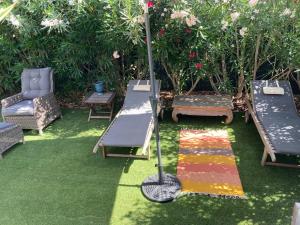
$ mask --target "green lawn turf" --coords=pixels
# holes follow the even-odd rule
[[[271,167],[261,167],[260,162],[263,146],[253,123],[245,125],[242,114],[236,114],[233,123],[228,126],[224,125],[221,118],[201,118],[183,117],[177,125],[171,121],[169,113],[161,123],[161,133],[164,167],[167,172],[175,173],[176,169],[178,145],[178,131],[183,128],[196,129],[227,129],[230,135],[234,152],[236,156],[242,183],[248,198],[247,200],[235,199],[214,198],[199,195],[183,196],[171,203],[161,204],[153,203],[145,200],[140,191],[140,185],[147,176],[157,172],[154,166],[156,162],[155,151],[152,152],[152,157],[151,161],[113,158],[103,159],[100,154],[96,155],[92,154],[92,149],[98,138],[109,122],[105,120],[94,120],[87,122],[88,110],[64,110],[64,118],[56,121],[46,129],[44,135],[40,136],[34,131],[25,132],[26,145],[19,144],[11,149],[0,163],[0,225],[86,225],[90,224],[107,225],[111,224],[118,225],[157,225],[161,224],[184,225],[202,224],[223,225],[243,224],[276,225],[290,224],[293,203],[300,200],[300,170]],[[152,139],[152,149],[154,149],[154,139]]]

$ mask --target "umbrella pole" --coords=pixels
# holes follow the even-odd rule
[[[163,169],[161,158],[161,152],[159,130],[159,126],[157,114],[158,94],[160,93],[156,93],[156,86],[154,73],[153,68],[153,62],[151,41],[150,22],[149,18],[148,5],[149,0],[145,0],[145,6],[144,13],[145,21],[146,33],[148,56],[150,75],[150,79],[152,92],[152,96],[150,97],[154,122],[154,128],[156,139],[156,143],[158,163],[157,165],[158,169],[158,175],[153,175],[145,179],[141,186],[142,192],[146,198],[152,201],[159,202],[166,202],[174,200],[180,192],[181,186],[179,180],[174,176],[170,174],[164,174]]]
[[[152,91],[151,101],[152,111],[154,122],[154,129],[156,140],[157,155],[158,161],[158,165],[157,163],[159,178],[159,183],[162,184],[163,182],[163,168],[161,160],[161,149],[160,145],[159,126],[157,114],[157,108],[158,100],[156,90],[156,85],[153,66],[153,58],[152,53],[151,38],[150,25],[148,8],[146,4],[145,9],[145,19],[146,37],[148,57],[149,66],[150,74],[150,79]]]

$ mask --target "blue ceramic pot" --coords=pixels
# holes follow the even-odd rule
[[[99,81],[95,83],[95,91],[98,93],[103,93],[104,91],[104,82],[103,81]]]

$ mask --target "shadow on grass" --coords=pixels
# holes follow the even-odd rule
[[[133,160],[115,159],[104,160],[101,156],[92,154],[92,150],[99,137],[109,122],[105,120],[95,120],[87,122],[87,111],[77,110],[64,110],[64,119],[56,121],[45,129],[45,133],[41,136],[32,131],[25,131],[26,144],[22,145],[17,145],[4,155],[4,160],[0,161],[0,179],[1,183],[0,200],[0,224],[6,225],[15,224],[21,225],[26,224],[36,225],[41,224],[62,224],[66,225],[101,224],[109,224],[110,222],[120,178],[124,171],[128,172]]]
[[[161,122],[161,139],[164,167],[165,171],[175,174],[177,165],[179,130],[184,129],[227,129],[236,158],[242,183],[248,200],[216,198],[198,195],[186,195],[179,198],[174,202],[166,204],[158,204],[146,201],[140,191],[140,184],[144,178],[154,172],[155,157],[148,161],[113,158],[104,160],[101,156],[92,154],[92,149],[100,136],[109,123],[107,120],[94,120],[87,122],[88,110],[65,110],[64,119],[56,121],[46,129],[44,135],[40,136],[31,131],[25,132],[26,145],[16,145],[4,156],[4,160],[0,161],[0,180],[1,184],[0,199],[0,224],[9,225],[17,224],[22,225],[54,224],[73,225],[97,224],[102,225],[115,224],[119,225],[132,224],[156,225],[163,224],[175,224],[179,225],[190,224],[229,224],[290,224],[291,210],[294,202],[300,197],[299,170],[270,167],[260,167],[260,161],[263,147],[258,134],[253,124],[245,125],[241,114],[236,114],[233,123],[227,126],[222,123],[223,118],[204,118],[182,117],[177,124],[172,121],[168,112],[165,120]],[[155,155],[154,137],[151,142],[153,151],[151,156]]]
[[[180,129],[227,129],[232,143],[232,147],[236,157],[242,183],[248,199],[244,200],[238,199],[215,198],[199,195],[186,195],[179,198],[172,203],[160,204],[149,202],[145,205],[138,202],[134,202],[134,211],[129,211],[122,219],[129,224],[147,224],[151,225],[164,224],[174,224],[178,225],[187,224],[220,224],[224,225],[243,224],[276,224],[280,225],[285,224],[290,224],[291,218],[292,208],[295,201],[299,200],[300,193],[299,176],[299,171],[294,169],[267,167],[260,167],[260,161],[263,147],[258,134],[253,124],[246,125],[241,114],[236,114],[233,123],[227,126],[221,123],[222,119],[208,118],[182,118],[178,124],[174,124],[170,120],[166,120],[161,123],[161,132],[163,155],[164,155],[165,171],[175,174],[176,172],[178,145],[178,135]]]

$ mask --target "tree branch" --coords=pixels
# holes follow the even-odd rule
[[[260,45],[261,39],[261,34],[259,34],[256,41],[255,55],[254,62],[253,76],[253,80],[257,79],[256,78],[257,71],[258,67],[258,58]]]
[[[199,75],[196,80],[193,84],[189,91],[185,94],[188,95],[194,90],[201,79]]]

